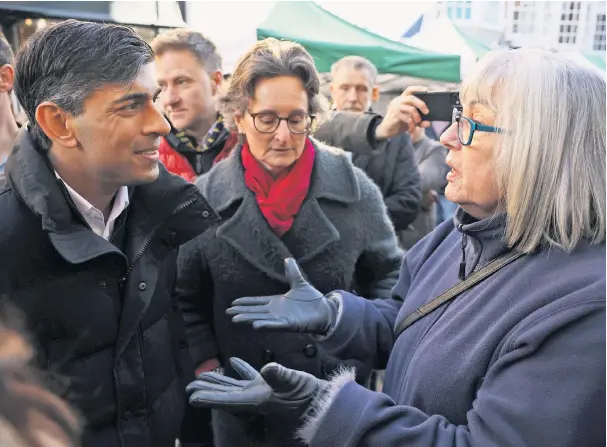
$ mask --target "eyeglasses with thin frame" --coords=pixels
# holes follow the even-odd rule
[[[504,131],[497,127],[485,125],[462,115],[462,111],[454,107],[452,115],[452,123],[458,123],[458,136],[460,143],[464,146],[468,146],[471,144],[475,131],[496,133],[500,133]]]
[[[310,130],[315,117],[316,116],[300,112],[295,112],[286,117],[280,117],[274,112],[266,112],[252,113],[247,110],[246,112],[252,117],[254,126],[258,132],[266,134],[274,133],[280,125],[280,121],[286,121],[289,131],[294,134],[304,134]]]

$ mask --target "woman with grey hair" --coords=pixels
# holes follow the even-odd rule
[[[230,381],[241,378],[227,359],[238,356],[257,368],[275,361],[323,378],[344,363],[324,353],[308,334],[274,334],[256,331],[249,326],[233,324],[225,312],[234,299],[247,294],[268,295],[285,293],[300,281],[299,272],[284,270],[284,258],[296,258],[308,279],[325,294],[337,288],[379,298],[387,298],[396,282],[402,258],[380,191],[362,171],[354,167],[343,151],[325,146],[309,136],[313,126],[322,120],[326,102],[319,92],[319,78],[312,59],[302,46],[291,42],[268,39],[257,43],[241,58],[219,100],[219,108],[226,124],[240,134],[241,144],[196,183],[222,218],[222,222],[182,248],[177,292],[182,305],[193,356],[199,370],[221,365]],[[301,445],[294,438],[300,415],[289,413],[276,415],[270,419],[249,413],[234,415],[219,410],[212,416],[216,446],[280,446]],[[358,365],[359,381],[363,382],[370,372],[361,362],[345,362]]]
[[[460,205],[453,222],[445,222],[408,252],[390,300],[368,301],[341,290],[327,295],[303,280],[284,296],[240,298],[229,311],[235,321],[253,321],[254,327],[314,334],[323,348],[339,357],[356,358],[376,368],[388,365],[382,394],[359,387],[347,371],[327,382],[277,364],[266,365],[259,373],[238,359],[232,361],[247,379],[236,383],[206,374],[190,385],[190,403],[235,411],[260,411],[269,416],[277,412],[311,409],[298,434],[309,446],[596,446],[605,444],[605,188],[606,174],[605,80],[602,75],[550,51],[517,50],[491,53],[481,60],[460,90],[463,111],[454,111],[453,123],[440,139],[449,150],[446,198]],[[406,111],[418,123],[420,118],[413,106]]]

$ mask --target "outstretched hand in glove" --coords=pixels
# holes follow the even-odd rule
[[[305,411],[316,396],[326,390],[328,382],[317,378],[307,373],[286,368],[276,363],[270,363],[266,365],[258,372],[243,360],[231,357],[230,362],[233,368],[245,380],[238,380],[215,373],[207,372],[200,374],[196,380],[188,385],[186,391],[190,394],[189,403],[195,407],[212,408],[232,412],[253,412],[267,415],[287,410],[294,411]]]
[[[233,323],[247,322],[251,323],[255,329],[268,329],[324,335],[328,333],[335,323],[337,318],[338,306],[337,302],[327,298],[304,279],[294,258],[287,258],[285,262],[285,273],[290,283],[291,289],[283,295],[279,295],[256,297],[244,297],[234,300],[231,308],[227,309],[226,313],[232,316]]]

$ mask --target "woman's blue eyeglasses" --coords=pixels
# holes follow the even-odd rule
[[[475,131],[498,133],[504,132],[502,129],[492,126],[485,125],[462,115],[462,111],[454,107],[452,115],[452,123],[458,123],[458,137],[461,144],[468,147],[471,144]]]

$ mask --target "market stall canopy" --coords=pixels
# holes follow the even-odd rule
[[[126,1],[76,1],[72,2],[66,1],[0,1],[0,14],[15,13],[24,13],[36,17],[67,19],[73,19],[108,22],[132,25],[142,25],[160,27],[182,27],[186,26],[179,6],[177,1],[152,1],[148,2]]]
[[[403,39],[403,43],[422,49],[433,51],[439,50],[444,53],[461,56],[461,77],[463,78],[481,57],[491,50],[489,46],[473,38],[458,27],[447,16],[438,16],[440,17],[423,20],[420,30],[413,37]]]
[[[594,65],[604,72],[606,69],[606,59],[605,52],[598,52],[594,53],[583,53],[583,56]]]
[[[332,64],[346,55],[357,55],[365,57],[375,64],[380,73],[398,74],[441,81],[456,82],[460,79],[460,56],[450,55],[420,49],[377,35],[344,20],[325,10],[313,2],[298,2],[277,2],[267,18],[257,28],[257,39],[271,37],[299,42],[313,57],[319,72],[329,72]]]

